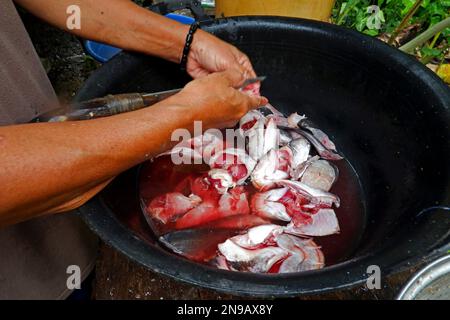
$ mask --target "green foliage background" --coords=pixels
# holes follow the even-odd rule
[[[382,34],[390,34],[399,26],[403,18],[414,5],[417,0],[337,0],[335,8],[333,11],[332,19],[334,23],[358,30],[359,31],[372,36],[378,36]],[[411,19],[407,25],[419,24],[422,31],[443,20],[450,17],[450,0],[424,0],[420,7]],[[446,29],[421,49],[421,53],[422,57],[435,58],[443,58],[444,52],[448,49],[450,41],[450,28]],[[367,23],[373,13],[368,12],[368,6],[376,5],[381,9],[377,14],[377,18],[382,22],[380,29],[372,28]]]

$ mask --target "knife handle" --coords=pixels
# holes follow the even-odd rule
[[[109,115],[115,115],[121,113],[132,111],[139,109],[144,108],[146,105],[143,98],[141,94],[137,93],[129,93],[125,94],[109,95],[101,98],[97,98],[70,105],[73,110],[86,109],[95,109],[100,108],[103,110],[108,110]]]

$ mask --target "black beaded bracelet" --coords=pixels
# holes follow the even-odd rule
[[[194,34],[200,26],[198,22],[194,22],[190,27],[189,31],[186,37],[185,45],[183,51],[181,60],[180,65],[181,70],[186,71],[186,69],[188,57],[192,43],[194,36]]]

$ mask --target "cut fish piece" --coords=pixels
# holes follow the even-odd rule
[[[211,263],[212,265],[217,267],[219,269],[231,271],[233,270],[230,268],[226,259],[223,255],[219,254],[211,261]]]
[[[238,245],[244,248],[249,249],[255,249],[265,244],[265,245],[270,244],[277,235],[283,233],[283,227],[278,225],[270,224],[266,224],[268,225],[263,225],[251,228],[245,234],[232,237],[230,240],[234,242]]]
[[[278,149],[277,152],[277,158],[278,162],[277,166],[277,170],[286,172],[288,174],[291,170],[291,168],[293,160],[293,153],[291,149],[287,146]]]
[[[289,178],[289,173],[285,171],[279,170],[279,161],[277,152],[273,148],[263,157],[261,159],[255,167],[251,175],[251,180],[254,186],[259,190],[265,190],[269,189],[275,185],[277,181]]]
[[[265,123],[265,119],[258,119],[253,127],[244,134],[248,137],[248,152],[251,158],[257,161],[264,155],[264,134],[265,130],[264,127]]]
[[[292,181],[293,180],[299,180],[303,175],[307,168],[314,162],[320,159],[320,157],[318,156],[315,156],[311,157],[307,160],[295,168],[293,167],[290,174],[291,174]]]
[[[299,248],[302,244],[303,245],[302,249],[305,254],[305,258],[304,260],[297,270],[299,272],[320,269],[324,267],[324,263],[325,261],[323,253],[320,248],[320,247],[315,244],[311,239],[307,240],[300,239],[295,237],[294,241]]]
[[[219,205],[218,209],[222,216],[232,215],[239,214],[249,214],[250,210],[246,192],[245,192],[244,188],[240,187],[235,188],[230,190],[230,192],[223,194],[219,200]]]
[[[320,190],[329,191],[333,185],[337,178],[338,173],[337,168],[332,165],[326,160],[318,160],[311,163],[305,170],[302,176],[300,181],[305,184],[313,188],[320,189]]]
[[[291,218],[287,212],[286,208],[283,204],[278,202],[286,193],[288,190],[288,188],[278,188],[280,189],[275,189],[262,193],[257,193],[253,195],[251,202],[251,208],[253,213],[261,217],[270,219],[275,220],[287,221],[291,221]]]
[[[304,115],[299,115],[298,113],[294,113],[290,115],[287,120],[288,120],[289,127],[296,128],[300,127],[299,126],[299,123],[305,119],[306,119],[306,116]]]
[[[211,200],[202,202],[200,205],[189,211],[176,221],[175,226],[176,229],[185,229],[200,226],[225,217],[236,215],[248,214],[250,211],[246,193],[240,188],[235,188],[222,195],[217,202]]]
[[[264,106],[263,107],[263,108],[267,108],[273,115],[278,116],[282,116],[284,117],[283,113],[281,112],[272,105],[269,103]]]
[[[277,182],[281,186],[288,187],[292,189],[292,190],[301,194],[308,198],[312,204],[322,205],[330,207],[334,204],[336,207],[340,207],[340,202],[339,198],[335,195],[326,191],[321,190],[310,187],[305,184],[298,181],[282,180]]]
[[[296,168],[306,161],[307,161],[309,156],[310,150],[310,144],[307,139],[303,138],[304,137],[300,137],[291,141],[289,144],[289,146],[292,151],[293,155],[292,168]]]
[[[301,128],[303,128],[311,132],[326,149],[331,150],[337,152],[335,144],[331,141],[327,134],[325,134],[322,130],[318,129],[316,125],[311,122],[310,120],[306,120],[306,118],[304,118],[297,122]]]
[[[278,273],[284,273],[297,272],[301,263],[304,261],[306,253],[301,247],[296,246],[294,240],[293,242],[293,237],[284,234],[281,234],[276,238],[276,242],[279,247],[288,251],[290,256],[282,262],[278,271]]]
[[[163,223],[167,223],[175,220],[192,209],[199,205],[203,201],[199,196],[193,195],[187,197],[182,194],[177,192],[173,192],[162,195],[153,199],[147,207],[147,211],[151,217],[156,219]]]
[[[256,82],[251,84],[240,90],[243,92],[250,95],[260,96],[260,92],[261,82]]]
[[[252,129],[257,122],[257,121],[261,119],[265,122],[265,118],[263,114],[257,110],[251,110],[245,115],[240,119],[239,126],[240,129],[245,132],[246,131]]]
[[[265,155],[268,152],[273,149],[277,149],[279,141],[279,134],[276,123],[271,119],[269,119],[266,126],[264,134],[264,142],[263,153],[261,154]]]
[[[322,268],[324,265],[324,257],[320,247],[316,245],[314,241],[310,239],[301,239],[292,235],[282,234],[277,237],[276,241],[279,247],[289,252],[291,259],[287,259],[281,264],[279,272],[281,273],[294,272],[299,272],[318,269]]]
[[[184,229],[193,227],[201,225],[220,218],[222,217],[218,211],[215,204],[213,202],[205,201],[198,206],[188,212],[180,218],[176,220],[175,227],[177,229]]]
[[[226,144],[224,140],[216,134],[208,131],[202,135],[180,142],[174,147],[172,149],[157,156],[158,157],[166,155],[170,155],[174,164],[202,164],[203,162],[208,163],[211,156],[220,151],[226,148]]]
[[[323,159],[330,160],[342,160],[343,158],[340,154],[335,151],[331,149],[327,149],[310,131],[302,130],[304,129],[293,128],[280,124],[278,124],[279,128],[285,130],[293,132],[299,134],[305,138],[313,145],[317,152]]]
[[[220,194],[225,194],[228,190],[229,189],[235,187],[236,183],[233,181],[233,177],[232,176],[227,170],[223,169],[211,169],[208,173],[209,177],[211,178],[213,182],[217,182],[218,183],[214,183],[214,185]]]
[[[330,149],[328,149],[312,134],[304,130],[299,129],[295,132],[299,133],[307,139],[315,148],[318,154],[323,158],[327,160],[342,160],[343,158],[342,156],[335,151]]]
[[[153,220],[147,219],[151,226],[159,228],[160,242],[171,250],[192,260],[205,262],[224,270],[264,273],[278,273],[297,272],[319,269],[324,266],[324,257],[320,247],[311,239],[305,237],[326,236],[340,232],[339,223],[332,206],[340,207],[340,199],[329,191],[338,177],[338,171],[328,160],[338,160],[343,158],[336,151],[336,147],[326,134],[301,115],[294,113],[287,117],[272,106],[249,112],[240,119],[238,132],[226,138],[239,146],[229,144],[223,139],[221,131],[209,132],[180,143],[166,154],[192,161],[201,166],[193,166],[191,161],[174,169],[167,184],[168,188],[161,186],[141,199],[148,199],[168,190],[173,192],[154,198],[147,206],[147,213],[163,224],[152,225]],[[249,94],[259,94],[259,83],[241,90]],[[148,175],[157,180],[165,180],[164,174]],[[258,190],[249,201],[248,196],[255,191],[249,182]],[[318,156],[309,155],[313,146],[317,152]]]
[[[250,157],[256,161],[262,158],[270,149],[277,149],[280,138],[276,123],[273,119],[268,119],[266,124],[266,118],[258,118],[252,122],[248,122],[241,124],[241,130],[244,137],[248,137],[248,149]],[[250,124],[251,128],[246,130],[242,129],[242,128],[246,128],[250,125],[247,124]],[[253,123],[255,124],[251,125]]]
[[[215,264],[226,270],[246,271],[263,273],[272,272],[284,273],[291,272],[298,272],[310,270],[319,269],[324,266],[324,257],[322,252],[318,246],[310,239],[302,239],[292,235],[284,234],[282,227],[274,225],[266,225],[253,228],[247,233],[243,235],[239,235],[225,241],[218,246],[220,254],[218,256],[219,260],[215,260]]]
[[[179,230],[163,235],[159,239],[164,245],[172,251],[192,260],[205,262],[214,258],[217,252],[217,245],[223,242],[227,239],[236,235],[240,231],[235,229],[221,229],[199,228],[193,228],[191,229]]]
[[[279,131],[280,135],[280,140],[279,142],[280,146],[286,146],[291,142],[293,138],[292,137],[289,133],[289,132],[285,130],[281,130]]]
[[[277,126],[288,127],[289,127],[288,119],[283,115],[280,116],[278,115],[271,114],[266,117],[266,118],[274,121]]]
[[[305,224],[296,225],[294,221],[289,224],[288,225],[285,230],[286,233],[302,236],[325,236],[334,234],[339,233],[340,229],[337,217],[333,209],[321,209],[315,214],[311,215],[312,222]]]
[[[274,264],[288,256],[288,252],[287,251],[277,247],[267,247],[253,250],[242,248],[234,242],[229,239],[218,245],[219,252],[225,257],[230,267],[235,270],[240,271],[246,271],[258,273],[265,273],[269,271]]]
[[[243,184],[253,171],[256,165],[256,161],[251,158],[244,150],[235,148],[229,148],[219,152],[212,157],[211,158],[209,164],[211,168],[217,168],[227,170],[236,182],[238,185]]]
[[[299,268],[304,260],[304,255],[295,253],[296,254],[292,254],[282,262],[279,268],[278,273],[287,273],[298,272]]]

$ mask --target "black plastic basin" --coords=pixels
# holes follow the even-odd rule
[[[189,261],[168,252],[156,242],[140,212],[137,189],[137,168],[132,169],[118,177],[106,190],[82,208],[84,219],[101,238],[137,262],[155,271],[189,283],[239,295],[266,296],[290,296],[305,293],[322,292],[351,286],[366,281],[368,265],[379,265],[383,276],[397,272],[420,261],[431,259],[449,250],[450,229],[449,196],[449,120],[450,90],[440,79],[414,59],[374,39],[333,25],[305,20],[269,17],[242,17],[214,21],[203,28],[238,46],[249,55],[258,74],[268,76],[261,90],[275,105],[287,113],[294,112],[305,113],[333,138],[359,175],[365,199],[367,220],[365,231],[356,251],[346,260],[318,271],[279,275],[262,275],[222,271]],[[112,93],[135,92],[151,92],[176,88],[185,84],[189,78],[178,70],[178,66],[155,58],[123,52],[94,73],[77,96],[78,101]]]

